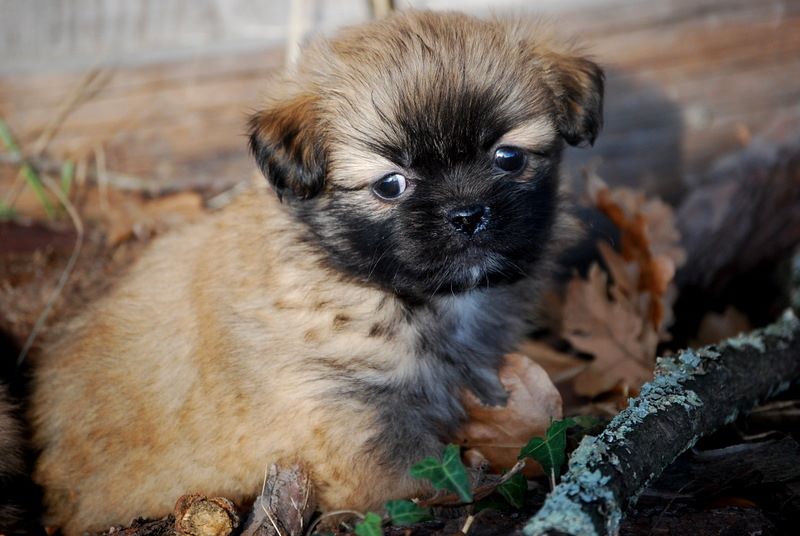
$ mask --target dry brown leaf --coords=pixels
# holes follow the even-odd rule
[[[686,259],[686,253],[680,244],[681,236],[675,221],[674,211],[671,206],[656,198],[648,199],[643,192],[626,187],[610,188],[598,175],[589,175],[587,188],[591,203],[606,214],[624,235],[627,231],[631,236],[624,238],[623,253],[626,258],[637,253],[628,248],[637,247],[637,241],[643,241],[650,255],[665,256],[671,259],[677,268],[682,266]]]
[[[680,234],[675,223],[673,210],[669,205],[657,199],[647,199],[643,193],[627,188],[609,189],[598,176],[590,176],[588,190],[595,204],[615,225],[620,231],[621,255],[626,263],[635,263],[638,269],[637,290],[647,293],[646,312],[656,330],[662,335],[666,335],[666,328],[671,320],[672,297],[676,294],[669,289],[676,270],[684,263],[686,258],[685,250],[680,246]],[[632,299],[634,294],[630,292],[626,285],[618,283]],[[607,263],[611,247],[607,247],[603,255]],[[612,273],[617,282],[617,274]]]
[[[101,204],[99,190],[94,188],[88,191],[81,212],[84,217],[101,224],[105,231],[107,245],[114,246],[133,237],[146,238],[183,223],[192,221],[204,212],[202,198],[197,192],[186,191],[146,200],[137,194],[124,194],[111,189],[106,192],[107,201]]]
[[[555,385],[575,377],[580,372],[588,366],[588,362],[576,356],[557,351],[545,343],[536,340],[526,339],[517,349],[517,353],[526,356],[542,367]]]
[[[569,283],[563,312],[562,335],[578,350],[594,356],[593,362],[575,378],[574,387],[578,394],[593,396],[615,389],[625,393],[639,388],[652,374],[658,343],[669,338],[667,329],[672,320],[672,306],[677,294],[673,282],[676,270],[685,260],[685,252],[680,245],[680,235],[675,224],[672,208],[658,199],[647,199],[643,193],[627,188],[610,189],[599,177],[590,176],[587,190],[595,206],[607,216],[620,231],[620,252],[604,241],[598,244],[599,251],[612,280],[610,284],[604,272],[596,265],[591,267],[587,281],[576,278]]]
[[[597,246],[601,256],[615,285],[627,296],[636,296],[639,292],[638,287],[640,274],[639,265],[634,262],[627,262],[608,242],[600,241]]]
[[[588,396],[595,396],[621,384],[625,388],[637,388],[651,377],[658,337],[654,327],[639,311],[639,306],[628,298],[615,284],[609,293],[606,274],[595,264],[590,268],[587,280],[576,278],[569,282],[565,301],[563,335],[577,350],[593,355],[594,359],[586,369],[576,376],[574,386],[577,393]]]
[[[521,448],[534,436],[544,436],[551,419],[559,419],[562,415],[562,403],[560,394],[543,368],[522,354],[508,354],[499,373],[500,380],[509,394],[506,406],[486,406],[471,392],[464,393],[464,401],[469,420],[458,435],[458,442],[469,449],[464,457],[468,460],[487,460],[491,471],[497,472],[513,467]],[[533,472],[525,474],[536,474],[533,464],[527,464]]]
[[[752,325],[746,316],[734,307],[730,306],[722,313],[710,312],[706,313],[701,322],[696,338],[689,344],[693,347],[700,347],[717,343],[721,341],[735,336],[741,333],[752,330]]]

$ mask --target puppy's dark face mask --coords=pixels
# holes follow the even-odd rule
[[[408,13],[372,25],[345,31],[338,39],[310,51],[306,63],[300,65],[293,89],[251,119],[251,148],[271,185],[328,254],[331,265],[350,275],[382,286],[410,299],[424,300],[438,293],[456,293],[477,287],[509,283],[531,274],[552,239],[552,230],[559,211],[558,163],[565,142],[573,145],[593,143],[602,123],[603,74],[597,66],[582,58],[553,52],[518,36],[522,29],[452,14]]]

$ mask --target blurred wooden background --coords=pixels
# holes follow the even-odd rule
[[[26,0],[0,0],[0,112],[26,151],[44,132],[58,126],[46,152],[54,159],[82,159],[92,166],[99,156],[109,174],[158,192],[189,188],[210,194],[229,187],[254,173],[243,137],[245,116],[258,105],[263,81],[283,63],[291,18],[302,20],[307,34],[332,32],[338,26],[370,18],[368,1],[305,0],[293,13],[289,1],[207,0]],[[639,184],[676,202],[717,156],[739,147],[771,123],[787,115],[800,113],[800,0],[545,0],[491,2],[494,12],[546,13],[565,35],[577,35],[608,72],[606,129],[593,150],[569,152],[567,172],[577,178],[586,164],[595,166],[609,183]],[[415,8],[456,9],[487,15],[491,3],[472,0],[413,1]],[[87,79],[88,71],[102,70],[72,107],[64,104]],[[0,164],[0,178],[17,173],[9,163]],[[69,111],[63,121],[53,119]]]

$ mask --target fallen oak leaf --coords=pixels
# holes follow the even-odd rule
[[[629,262],[608,243],[600,240],[597,244],[598,250],[608,272],[614,284],[627,296],[635,296],[640,292],[638,291],[640,272],[639,265],[634,262]]]
[[[576,376],[574,386],[577,393],[588,396],[594,396],[607,391],[620,384],[637,388],[652,376],[658,340],[658,335],[650,322],[642,318],[635,305],[616,286],[612,286],[611,298],[607,289],[607,275],[594,263],[589,271],[587,280],[574,279],[567,285],[567,298],[565,302],[563,335],[577,350],[593,355],[594,359],[585,370]]]
[[[625,299],[635,304],[639,315],[648,319],[659,334],[660,340],[668,340],[669,336],[666,329],[672,320],[672,306],[675,297],[674,288],[671,284],[675,274],[675,266],[672,260],[665,256],[652,256],[641,262],[627,260],[607,243],[601,241],[596,245],[615,286],[611,288],[613,293],[621,293]]]
[[[464,393],[464,404],[468,414],[468,421],[457,436],[457,442],[468,449],[467,458],[475,456],[489,462],[489,469],[493,472],[510,469],[516,464],[519,451],[531,437],[544,434],[552,419],[562,417],[562,403],[560,394],[543,368],[526,356],[518,354],[508,354],[499,372],[499,379],[510,396],[505,406],[486,406],[471,392]],[[531,477],[540,473],[532,464],[525,472]],[[581,366],[585,366],[585,362],[581,361]]]
[[[626,187],[610,188],[596,173],[588,176],[587,189],[591,203],[607,216],[621,231],[622,252],[626,259],[633,260],[639,253],[648,252],[653,255],[665,256],[671,259],[677,268],[685,263],[687,255],[685,250],[681,245],[681,235],[676,222],[673,207],[657,198],[647,198],[643,192]]]
[[[589,364],[586,360],[576,356],[556,350],[546,343],[537,340],[527,339],[518,347],[515,353],[525,356],[544,369],[553,384],[557,385],[567,380],[571,379]],[[551,415],[556,419],[559,415]]]
[[[618,188],[611,190],[597,175],[590,175],[587,188],[596,207],[608,217],[620,231],[621,254],[626,263],[635,263],[638,269],[637,290],[646,293],[646,299],[642,300],[646,307],[646,314],[662,337],[666,336],[666,327],[671,320],[671,309],[676,293],[670,289],[676,270],[686,261],[686,252],[680,245],[680,236],[671,207],[659,199],[647,199],[643,193],[627,188]],[[608,260],[610,247],[606,244],[601,253],[611,271],[613,262]],[[631,299],[634,295],[622,279],[619,284]],[[620,273],[612,274],[615,280]]]
[[[733,306],[729,306],[722,313],[710,312],[706,313],[702,319],[696,336],[694,340],[690,341],[690,347],[697,348],[717,343],[724,340],[752,330],[753,328],[747,317],[741,312]]]

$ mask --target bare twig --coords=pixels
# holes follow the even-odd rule
[[[108,184],[109,182],[107,174],[105,152],[102,145],[98,145],[93,150],[95,161],[97,183],[100,195],[100,207],[103,212],[108,211]]]
[[[275,531],[278,536],[284,536],[282,532],[278,526],[276,521],[263,502],[261,502],[261,507]],[[276,468],[275,463],[270,466],[265,468],[264,477],[262,485],[261,496],[264,497],[268,478],[269,472]]]
[[[78,212],[55,181],[46,176],[42,176],[43,183],[61,202],[71,219],[77,234],[73,250],[59,278],[55,287],[43,309],[38,316],[34,325],[20,352],[17,361],[18,366],[22,363],[34,343],[57,299],[62,292],[69,278],[80,255],[84,237],[84,228]]]
[[[206,203],[206,207],[213,210],[219,209],[229,204],[242,192],[248,189],[251,183],[248,179],[240,182],[209,199]]]
[[[135,176],[113,172],[106,170],[104,180],[109,185],[119,190],[126,191],[143,192],[154,196],[174,192],[176,188],[164,187],[153,180],[143,179]],[[5,153],[0,155],[0,163],[6,163],[14,165],[20,165],[26,162],[37,171],[44,174],[56,174],[60,172],[63,162],[44,156],[25,158],[19,155]],[[81,159],[76,172],[76,179],[79,183],[82,177],[99,186],[100,179],[96,170],[86,169],[85,159]]]
[[[469,531],[475,519],[475,516],[470,514],[467,517],[464,524],[461,529],[461,533],[465,535],[468,534]]]
[[[394,9],[394,0],[371,0],[370,3],[372,17],[377,19],[382,18],[390,14]]]
[[[800,377],[800,321],[790,309],[781,319],[766,328],[697,350],[686,350],[675,356],[659,359],[655,378],[643,387],[639,396],[631,400],[629,407],[616,416],[598,437],[586,436],[570,458],[568,471],[548,497],[540,511],[529,521],[524,530],[527,536],[557,534],[562,535],[617,534],[625,508],[680,454],[690,447],[702,436],[733,420],[740,413],[787,388]]]
[[[50,142],[71,113],[95,94],[110,80],[111,74],[101,69],[93,69],[86,74],[61,103],[57,112],[46,126],[31,148],[30,155],[37,156],[43,154]]]
[[[365,515],[360,512],[352,510],[337,510],[324,513],[311,524],[305,534],[307,536],[311,536],[316,528],[323,520],[334,516],[348,514],[358,517],[361,521],[365,519]]]
[[[299,55],[301,47],[301,42],[304,37],[307,30],[306,9],[306,0],[290,0],[289,13],[289,19],[285,57],[285,64],[290,67],[295,64]]]

